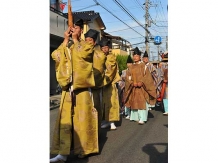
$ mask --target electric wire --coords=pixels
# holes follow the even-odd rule
[[[99,3],[99,5],[107,11],[116,18],[126,25],[134,31],[140,35],[144,37],[144,36],[137,31],[135,30],[123,21],[115,15],[110,11],[96,0],[92,0],[96,3]]]

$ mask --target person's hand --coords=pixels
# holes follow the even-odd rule
[[[142,82],[138,82],[137,85],[139,87],[141,87],[142,86]]]
[[[78,42],[78,37],[79,33],[76,29],[75,31],[75,28],[72,28],[72,38],[74,42],[74,43]]]
[[[73,32],[73,27],[67,27],[69,28],[65,31],[64,36],[64,38],[69,40],[70,36]]]
[[[64,33],[64,40],[63,44],[66,46],[68,43],[69,39],[73,32],[73,27],[68,27],[68,28]]]

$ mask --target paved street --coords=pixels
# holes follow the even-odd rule
[[[160,108],[156,108],[156,110],[149,111],[149,119],[147,123],[143,125],[138,125],[138,123],[127,120],[121,117],[121,121],[116,123],[117,127],[117,131],[111,131],[108,129],[101,129],[100,141],[100,154],[92,155],[88,157],[83,159],[79,159],[72,154],[65,163],[167,163],[168,161],[168,117],[162,115]],[[51,141],[54,125],[58,110],[58,108],[50,110],[50,125]]]

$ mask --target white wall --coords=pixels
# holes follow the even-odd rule
[[[66,31],[67,27],[67,18],[64,17],[52,11],[50,11],[50,34],[53,34],[57,36],[64,37],[64,32]]]

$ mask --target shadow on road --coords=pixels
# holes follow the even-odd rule
[[[108,138],[107,136],[107,132],[110,132],[110,127],[108,128],[100,129],[99,144],[99,154],[101,154],[101,152]],[[123,120],[122,115],[120,115],[120,121],[115,121],[115,124],[117,127],[122,125],[122,118]]]
[[[168,128],[168,124],[167,124],[162,125]]]
[[[103,148],[108,138],[107,136],[107,132],[111,130],[108,128],[104,128],[106,129],[100,129],[99,144],[99,154],[101,154]]]
[[[146,144],[142,149],[143,151],[149,155],[149,163],[168,163],[168,143],[154,143],[150,144]],[[158,146],[159,152],[156,147]]]
[[[120,114],[120,120],[119,121],[115,121],[115,125],[117,126],[121,126],[122,124],[123,115]]]
[[[149,110],[148,113],[148,118],[154,118],[154,116]]]
[[[158,107],[157,104],[154,109],[155,111],[159,111],[163,113],[164,112],[163,103],[161,102]]]
[[[70,153],[70,155],[65,163],[88,163],[89,159],[89,157],[86,157],[82,159],[78,158],[77,156],[73,154],[73,151],[71,155]]]

